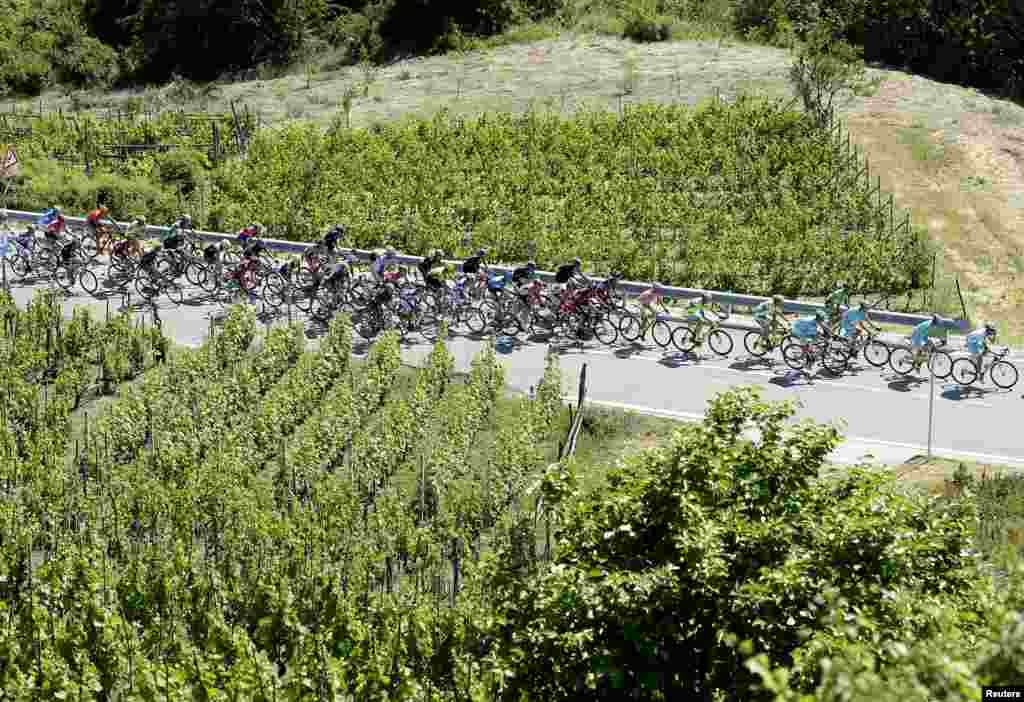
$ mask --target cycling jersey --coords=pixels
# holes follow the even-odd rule
[[[915,326],[911,338],[911,342],[913,346],[918,347],[924,346],[927,341],[932,324],[932,320],[928,319]]]
[[[98,226],[101,220],[107,213],[103,212],[99,207],[89,213],[86,218],[88,224],[94,227]]]
[[[825,305],[829,307],[837,307],[840,305],[849,305],[849,295],[845,289],[846,288],[839,288],[831,293],[825,300]]]
[[[817,337],[818,333],[818,322],[816,317],[804,317],[796,320],[792,323],[791,328],[792,334],[797,337],[803,339],[811,339]]]
[[[371,272],[378,277],[382,277],[386,268],[389,263],[389,257],[384,254],[380,254],[371,262]]]
[[[638,297],[638,302],[642,305],[649,306],[657,303],[660,301],[661,295],[652,288],[650,288],[641,293]]]
[[[841,334],[844,336],[854,336],[857,324],[867,319],[866,311],[858,307],[847,310],[843,315],[842,319]]]
[[[577,269],[574,263],[564,264],[557,269],[555,276],[555,282],[561,284],[568,283],[571,279],[577,275]]]
[[[769,300],[761,303],[754,308],[753,313],[754,320],[763,321],[769,321],[773,315],[774,307],[773,302]]]
[[[334,231],[329,231],[323,239],[324,248],[328,251],[333,251],[336,246],[339,236],[338,232]]]
[[[968,351],[973,354],[983,354],[987,347],[986,329],[982,327],[973,331],[966,337],[967,347]]]
[[[535,277],[535,270],[525,266],[514,269],[512,273],[512,282],[518,285]]]
[[[688,321],[712,322],[713,320],[708,316],[707,311],[703,303],[695,302],[690,302],[687,308]]]

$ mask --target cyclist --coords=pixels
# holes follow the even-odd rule
[[[60,235],[64,230],[65,222],[62,210],[59,206],[54,206],[43,212],[36,224],[44,227],[43,234],[43,243],[47,248],[52,249],[60,242]]]
[[[928,338],[931,327],[939,323],[939,318],[937,314],[933,314],[930,319],[926,319],[914,327],[910,340],[913,353],[914,365],[915,370],[919,368],[926,354],[926,347],[928,344]]]
[[[589,285],[590,279],[581,271],[582,262],[580,258],[576,257],[572,261],[561,266],[557,270],[555,276],[555,282],[562,285],[564,290],[568,290],[570,286],[579,285]]]
[[[97,250],[103,250],[107,242],[101,242],[99,237],[98,228],[104,224],[114,225],[112,218],[109,217],[109,208],[103,204],[101,204],[86,215],[86,226],[90,235],[96,243]]]
[[[646,330],[651,322],[655,320],[657,316],[657,312],[654,308],[655,305],[664,304],[663,289],[661,285],[656,281],[652,281],[651,287],[645,290],[638,296],[637,300],[640,305],[641,329]]]
[[[443,265],[443,252],[439,249],[434,249],[416,266],[421,274],[428,289],[437,290],[443,287],[443,283],[436,273],[436,268]]]
[[[867,326],[877,331],[869,321],[867,317],[867,304],[861,300],[861,302],[845,310],[842,314],[840,332],[841,337],[849,339],[853,339],[858,333],[868,333]]]
[[[825,314],[821,311],[817,311],[813,316],[801,317],[792,322],[791,328],[791,332],[793,336],[801,340],[805,346],[809,342],[817,339],[822,330],[825,320]]]
[[[346,227],[342,224],[335,224],[327,230],[323,237],[310,248],[306,255],[306,259],[311,269],[315,270],[319,262],[317,258],[317,254],[322,252],[325,256],[327,265],[333,265],[337,259],[337,244],[346,234]]]
[[[329,274],[326,278],[324,282],[328,289],[336,293],[346,284],[350,277],[350,269],[347,260],[340,260],[333,265]]]
[[[329,255],[333,255],[340,240],[346,237],[347,232],[346,227],[342,224],[335,224],[327,231],[322,240],[324,248]]]
[[[143,247],[141,241],[145,234],[146,228],[146,220],[144,216],[139,216],[133,219],[125,231],[125,247],[127,251],[139,256],[143,256]]]
[[[179,216],[168,230],[160,235],[161,242],[164,248],[168,250],[175,250],[179,248],[184,241],[183,230],[191,229],[191,219],[188,214]]]
[[[997,335],[997,331],[993,322],[986,322],[977,329],[969,333],[966,338],[967,349],[976,368],[981,369],[981,362],[983,355],[991,350],[991,342],[995,341]]]
[[[835,290],[827,296],[824,303],[829,321],[834,326],[839,320],[840,306],[850,306],[849,294],[846,289],[845,283],[840,282]]]
[[[704,327],[711,324],[715,321],[708,313],[707,306],[711,301],[711,297],[708,293],[703,293],[699,296],[688,300],[687,309],[687,321],[693,323],[693,329],[694,339],[699,343],[701,338],[700,334]]]
[[[473,275],[477,274],[483,265],[483,259],[487,256],[488,252],[485,248],[481,248],[472,256],[466,259],[462,265],[462,272],[466,274]]]
[[[770,300],[766,300],[755,307],[753,311],[753,318],[762,329],[764,335],[769,337],[775,325],[781,325],[783,329],[788,321],[784,313],[784,298],[780,295],[774,295]]]
[[[374,257],[371,262],[370,270],[374,278],[377,282],[384,282],[386,269],[391,265],[392,260],[398,255],[394,248],[389,247],[386,249],[379,249],[374,252]]]

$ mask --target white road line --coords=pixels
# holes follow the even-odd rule
[[[661,409],[611,401],[587,399],[587,403],[619,409],[628,410],[643,414],[687,421],[700,421],[704,419],[704,415],[695,413]],[[965,458],[993,463],[1017,465],[1024,467],[1024,458],[955,450],[950,448],[939,448],[933,447],[932,454],[950,458]],[[927,451],[927,447],[913,444],[850,436],[845,436],[843,440],[852,443],[872,445],[894,448],[905,448],[922,454]],[[579,396],[565,395],[562,400],[575,403]]]

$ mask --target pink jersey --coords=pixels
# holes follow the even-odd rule
[[[638,301],[643,305],[649,305],[657,303],[660,299],[661,295],[652,288],[650,288],[641,293],[638,297]]]

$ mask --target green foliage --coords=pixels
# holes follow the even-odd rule
[[[816,0],[809,2],[794,0],[738,0],[734,17],[736,30],[754,39],[790,46],[795,38],[803,39],[820,16],[829,15],[837,23],[843,37],[852,44],[863,47],[865,59],[908,68],[914,72],[940,80],[990,90],[1012,98],[1024,95],[1024,64],[1019,57],[1023,43],[1018,27],[1024,26],[1024,6],[1012,0],[974,0],[962,3],[952,3],[941,0]]]
[[[813,686],[821,659],[856,641],[833,624],[821,595],[845,599],[845,615],[858,615],[883,644],[931,632],[935,625],[926,607],[910,608],[917,601],[971,612],[975,607],[978,572],[966,551],[973,516],[968,505],[955,502],[938,509],[925,498],[906,498],[889,489],[889,477],[858,469],[837,483],[817,478],[822,462],[840,440],[836,429],[804,422],[791,426],[792,405],[762,402],[754,389],[724,392],[711,403],[704,423],[679,429],[670,447],[627,459],[609,478],[606,488],[568,503],[556,558],[550,570],[531,580],[498,578],[495,637],[510,674],[499,699],[518,699],[521,694],[557,700],[590,696],[636,689],[643,699],[678,699],[705,689],[751,691],[755,679],[740,667],[734,642],[746,640],[775,663],[793,666],[801,686]],[[741,691],[743,700],[759,698]]]
[[[154,158],[155,166],[155,175],[162,184],[172,187],[180,187],[183,195],[191,195],[210,169],[211,165],[206,155],[198,152],[184,149],[176,149],[158,155]]]
[[[807,112],[812,115],[817,125],[824,129],[833,123],[836,97],[842,93],[866,94],[870,84],[866,78],[864,62],[861,58],[862,51],[836,36],[837,30],[828,18],[820,18],[805,34],[805,39],[800,43],[789,72],[790,81],[796,93],[801,99]]]
[[[667,41],[671,36],[671,26],[664,16],[659,16],[656,12],[656,3],[645,2],[629,5],[626,10],[625,25],[623,36],[638,42],[648,42]]]
[[[266,223],[275,237],[310,240],[343,211],[359,247],[374,247],[384,240],[413,253],[437,246],[466,255],[460,234],[469,225],[475,244],[490,245],[498,260],[522,261],[532,257],[542,266],[558,265],[566,255],[579,254],[597,270],[619,269],[631,280],[660,278],[695,287],[795,294],[823,291],[836,277],[858,271],[860,289],[903,289],[927,277],[931,261],[919,231],[888,236],[876,228],[881,220],[866,187],[840,188],[828,186],[833,173],[846,173],[839,145],[819,132],[811,120],[776,103],[744,98],[733,104],[709,101],[694,109],[656,104],[630,108],[622,117],[606,112],[585,112],[568,119],[552,114],[490,115],[464,120],[445,114],[367,129],[322,131],[314,125],[291,125],[262,131],[252,143],[247,160],[229,163],[218,173],[211,198],[213,217],[231,229],[255,218]]]

